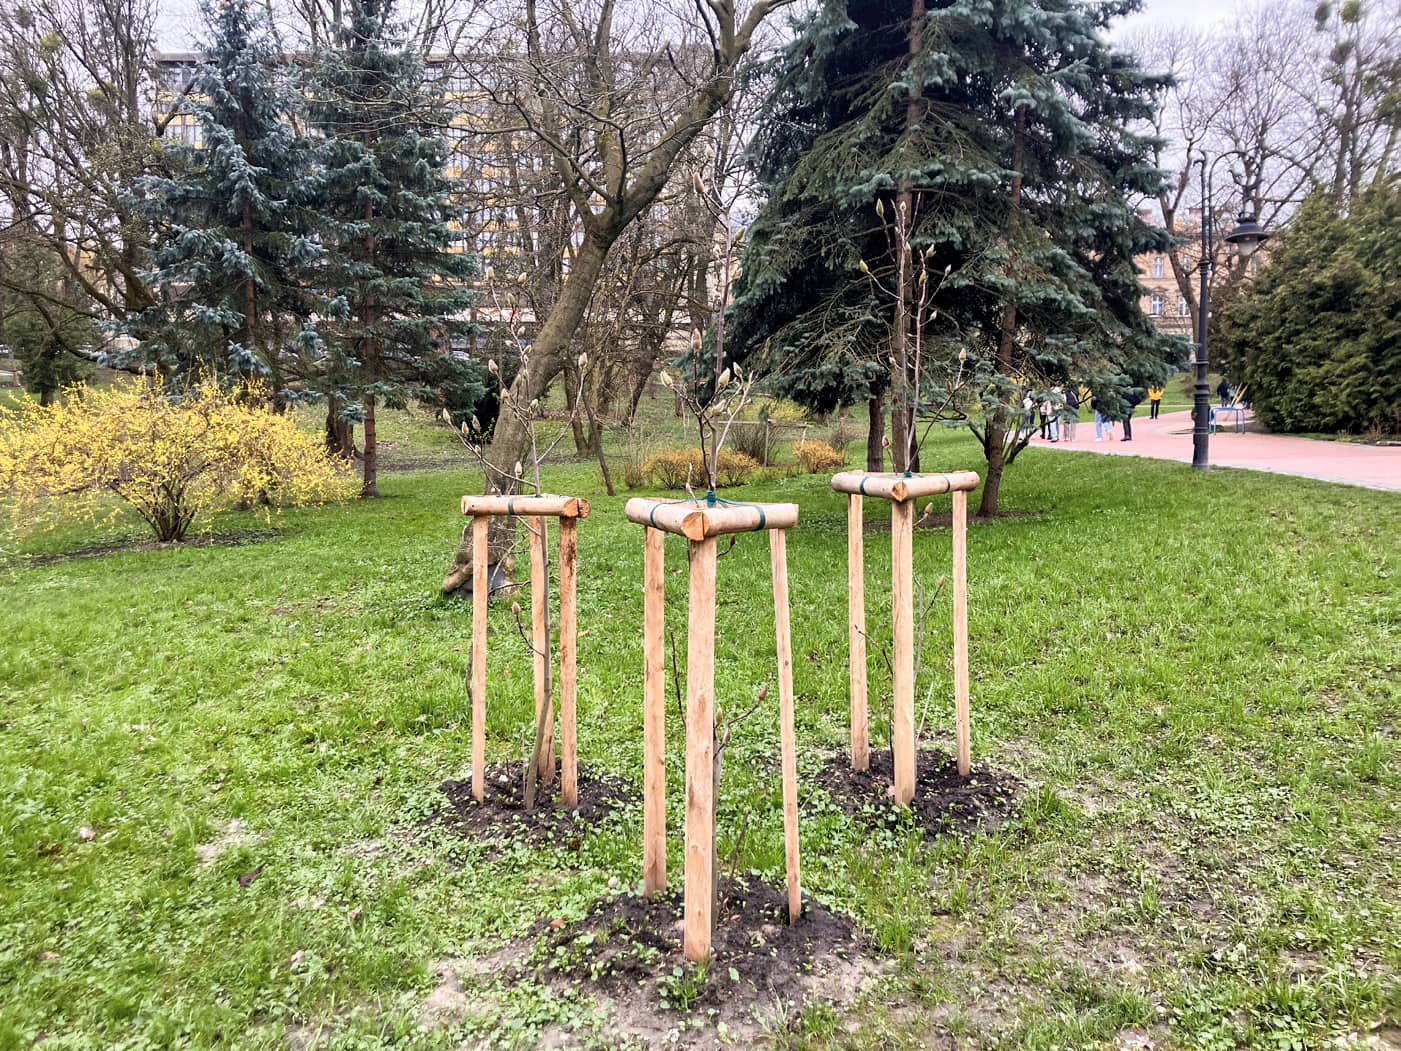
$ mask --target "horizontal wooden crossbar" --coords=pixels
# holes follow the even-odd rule
[[[830,486],[836,491],[848,494],[876,497],[897,501],[903,501],[919,497],[958,491],[971,491],[980,483],[980,476],[974,471],[963,471],[944,473],[920,473],[907,476],[902,473],[871,473],[848,471],[833,475]]]
[[[722,503],[712,506],[702,501],[685,500],[673,502],[642,498],[632,498],[625,505],[625,515],[632,522],[683,536],[694,541],[733,533],[791,528],[797,525],[799,506],[791,503]]]
[[[590,504],[584,499],[561,496],[498,496],[464,495],[461,500],[462,514],[472,516],[550,516],[564,518],[586,518],[590,512]]]

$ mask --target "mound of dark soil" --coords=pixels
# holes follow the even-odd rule
[[[844,812],[894,825],[911,822],[924,829],[927,836],[967,832],[994,827],[1016,814],[1025,785],[1012,774],[974,765],[969,777],[960,776],[954,758],[940,750],[921,750],[917,755],[915,796],[908,809],[896,806],[893,796],[893,755],[887,751],[872,751],[868,771],[856,772],[851,769],[849,755],[839,754],[825,764],[817,782]]]
[[[630,894],[598,901],[581,922],[542,921],[536,928],[536,945],[527,958],[514,968],[516,976],[593,995],[613,1013],[616,1033],[640,1039],[647,1047],[672,1042],[688,1047],[714,1047],[755,1036],[767,1028],[786,1026],[798,1017],[806,1003],[820,999],[840,1005],[851,1002],[879,968],[868,954],[869,945],[849,919],[808,898],[797,924],[788,925],[786,892],[755,878],[734,880],[716,917],[710,962],[699,969],[686,960],[682,949],[683,899],[679,889],[652,901]]]
[[[622,778],[580,769],[578,807],[574,811],[564,807],[559,798],[560,777],[558,769],[550,784],[539,789],[535,807],[527,811],[524,805],[524,769],[522,760],[516,760],[487,768],[483,803],[478,803],[473,797],[471,779],[444,781],[439,787],[448,801],[430,817],[429,822],[471,839],[513,838],[546,841],[577,847],[588,827],[598,825],[640,798],[634,786]]]

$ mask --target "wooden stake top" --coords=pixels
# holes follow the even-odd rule
[[[837,492],[883,498],[899,502],[924,496],[959,491],[972,491],[980,482],[979,474],[970,470],[946,473],[920,473],[907,475],[899,472],[873,473],[849,471],[834,475],[830,485]]]
[[[549,516],[574,519],[586,518],[590,512],[590,505],[586,500],[572,497],[546,495],[498,496],[464,495],[461,500],[461,510],[464,515],[474,516]]]
[[[713,506],[702,500],[664,501],[646,498],[632,498],[625,505],[625,516],[632,522],[684,536],[694,541],[740,532],[793,528],[798,523],[799,506],[791,503],[733,503],[720,501]]]

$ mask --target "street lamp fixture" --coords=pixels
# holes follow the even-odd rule
[[[1243,261],[1249,259],[1258,247],[1271,236],[1270,232],[1258,223],[1255,215],[1240,215],[1237,225],[1224,239],[1227,243],[1234,245],[1238,255]]]
[[[1230,153],[1220,155],[1209,164],[1204,153],[1195,159],[1201,170],[1202,203],[1201,256],[1198,264],[1200,283],[1198,318],[1198,335],[1195,365],[1193,446],[1193,468],[1205,471],[1209,465],[1208,447],[1209,439],[1210,393],[1208,387],[1208,352],[1209,286],[1214,254],[1213,233],[1214,215],[1211,200],[1211,181],[1216,163]],[[1240,260],[1246,261],[1271,234],[1252,214],[1242,214],[1234,228],[1222,240],[1234,247]]]

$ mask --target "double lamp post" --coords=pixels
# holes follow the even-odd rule
[[[1193,449],[1193,468],[1204,471],[1209,465],[1208,451],[1210,410],[1208,380],[1208,347],[1209,287],[1214,255],[1213,230],[1214,214],[1211,201],[1211,183],[1216,163],[1233,153],[1222,154],[1209,164],[1204,153],[1193,160],[1201,169],[1203,211],[1201,229],[1201,255],[1198,265],[1200,284],[1198,316],[1198,336],[1195,363]],[[1234,246],[1243,264],[1270,235],[1253,214],[1241,214],[1236,227],[1224,236],[1224,242]]]

